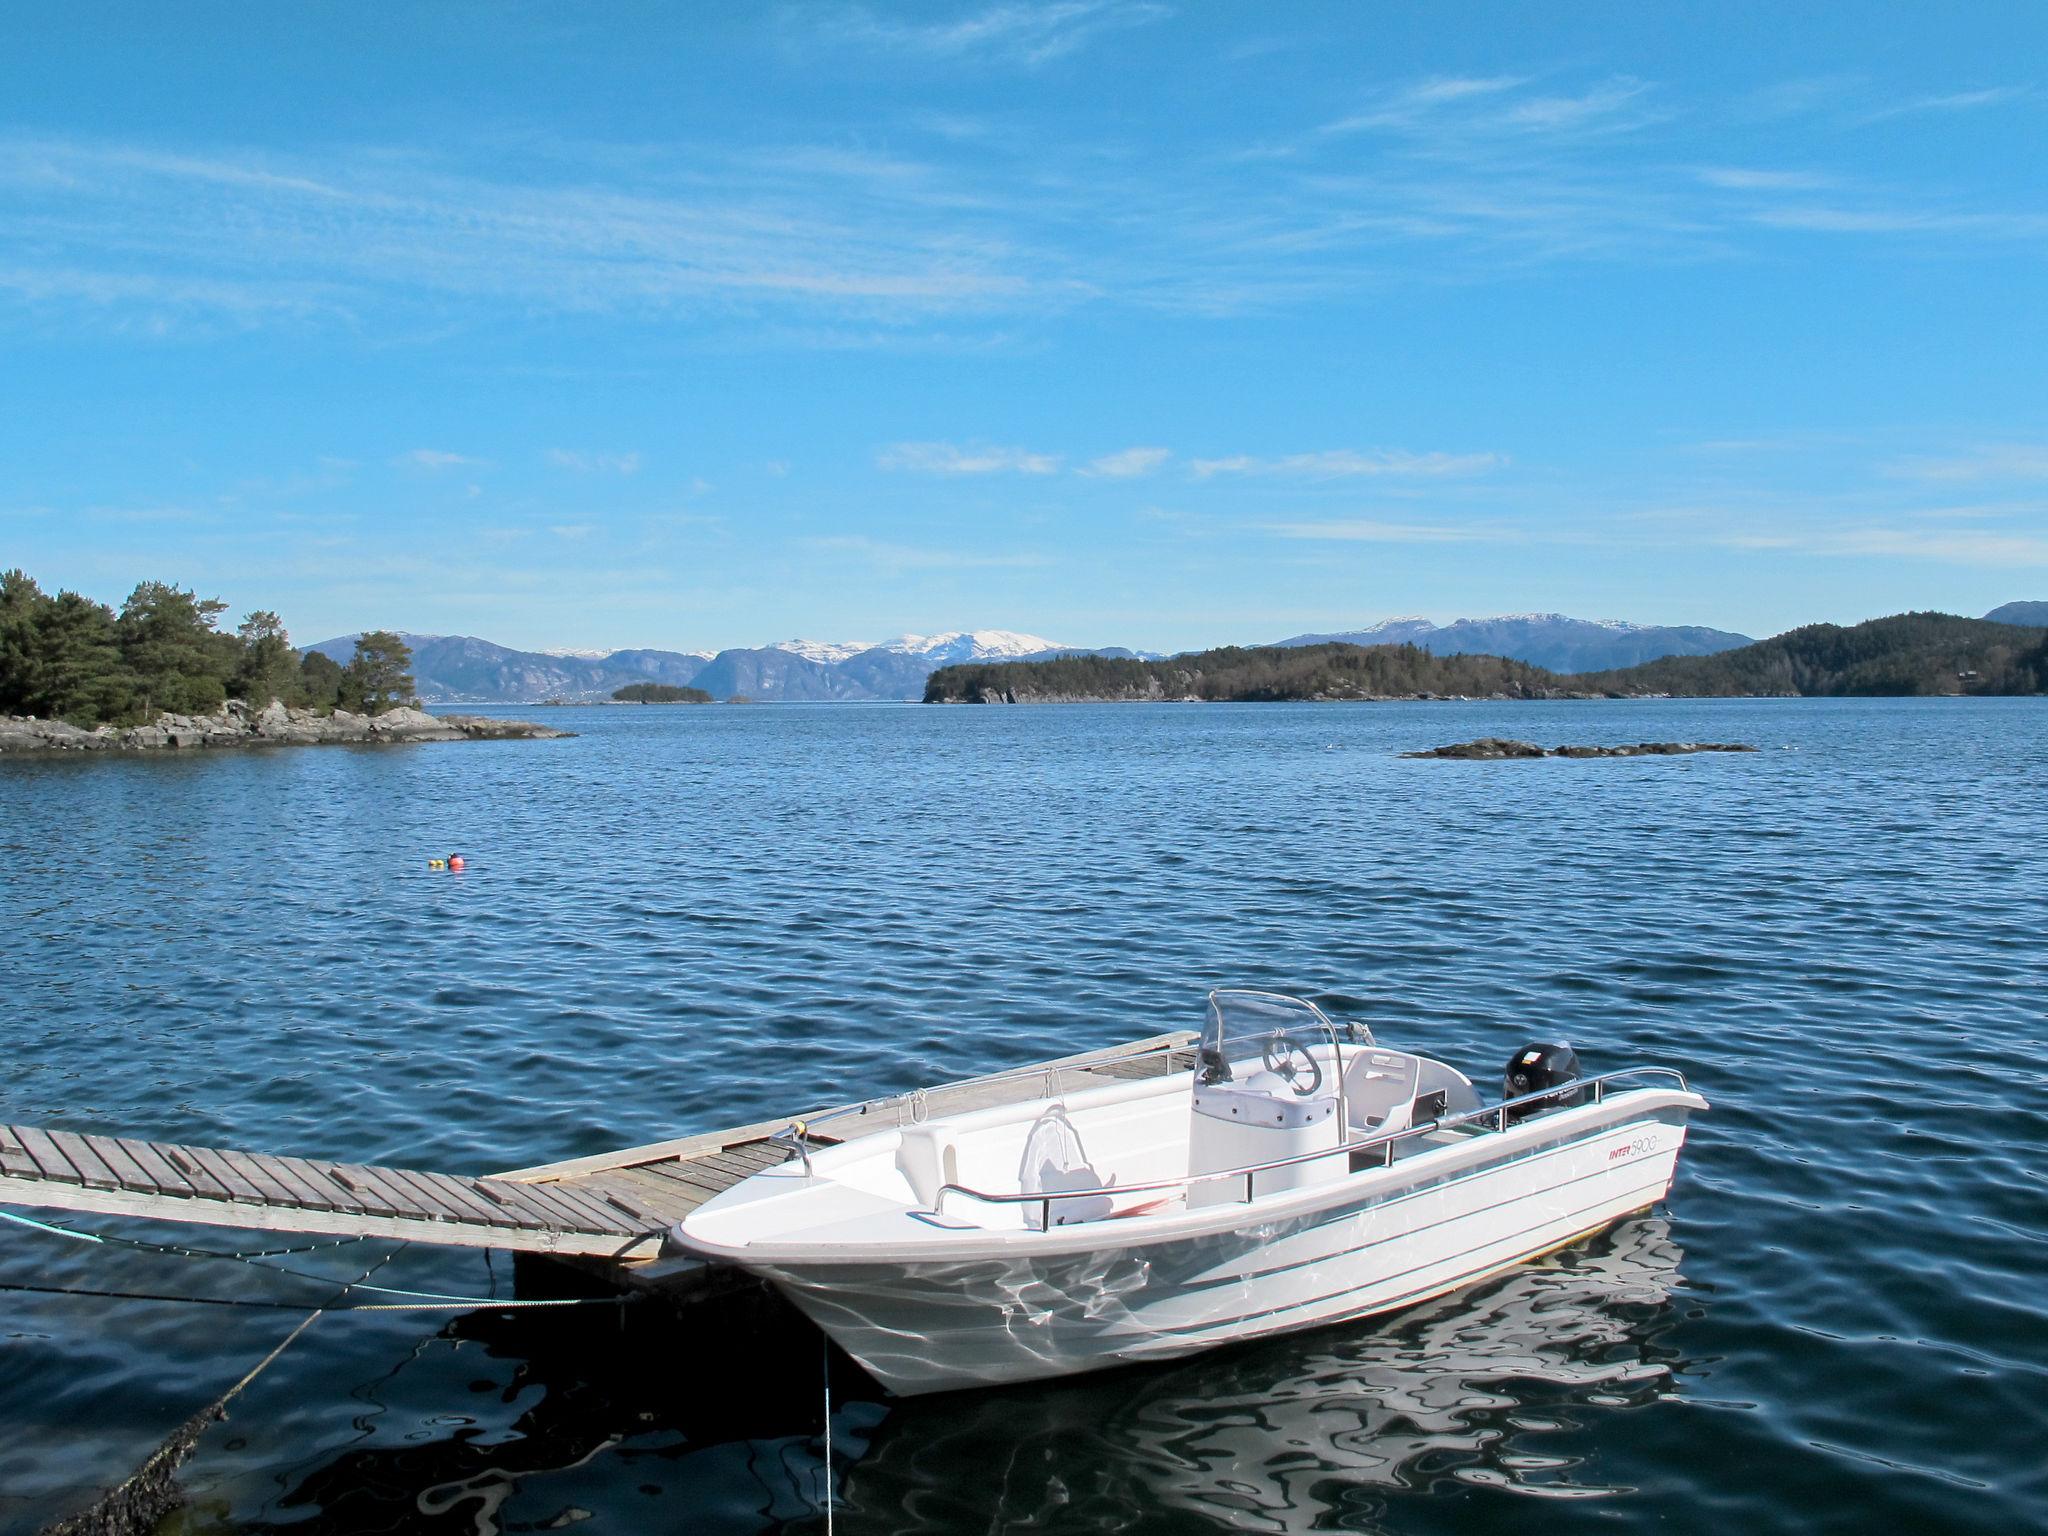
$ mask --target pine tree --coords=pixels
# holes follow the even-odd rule
[[[416,702],[416,683],[409,670],[412,659],[410,649],[394,632],[372,631],[359,636],[351,662],[343,670],[339,695],[342,707],[375,715],[398,705]]]

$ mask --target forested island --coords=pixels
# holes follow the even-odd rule
[[[570,735],[524,722],[468,716],[430,716],[418,708],[407,645],[390,631],[365,631],[345,666],[314,650],[300,655],[275,612],[252,611],[231,634],[217,627],[226,605],[168,583],[139,583],[118,611],[66,590],[50,596],[23,570],[0,572],[0,752],[172,748],[200,745],[388,742]]]
[[[1565,676],[1504,658],[1467,654],[1436,656],[1414,645],[1220,648],[1156,660],[1075,655],[1040,661],[954,665],[934,671],[926,684],[925,703],[1008,703],[1129,700],[1238,702],[1460,698],[1521,699],[1765,696],[2027,695],[2048,692],[2048,629],[1934,613],[1909,613],[1846,627],[1823,624],[1804,627],[1748,646],[1707,656],[1670,657],[1617,671]]]
[[[708,691],[693,687],[654,683],[636,683],[616,689],[610,697],[617,702],[648,704],[708,704],[714,702],[713,695]]]

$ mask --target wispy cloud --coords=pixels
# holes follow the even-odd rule
[[[1923,114],[1945,114],[1965,112],[2011,103],[2031,94],[2025,87],[2007,85],[1948,93],[1925,94],[1873,109],[1863,114],[1860,121],[1875,122],[1893,118]]]
[[[1346,449],[1268,457],[1245,455],[1193,460],[1191,466],[1197,477],[1205,479],[1221,475],[1261,475],[1319,479],[1333,479],[1366,476],[1423,477],[1470,475],[1501,467],[1509,461],[1504,455],[1488,452],[1454,454],[1442,452],[1364,451]]]
[[[1697,173],[1698,179],[1706,185],[1734,191],[1788,192],[1824,190],[1836,185],[1836,178],[1811,172],[1737,167],[1703,167]]]
[[[559,538],[570,541],[581,541],[597,531],[596,525],[591,523],[578,523],[574,524],[559,524],[549,525],[548,531]]]
[[[434,472],[456,468],[481,466],[484,460],[452,451],[427,448],[416,448],[400,455],[393,461],[395,465]]]
[[[1884,466],[1884,473],[1890,477],[1936,482],[1956,482],[2048,479],[2048,444],[2026,443],[1990,444],[1962,454],[1898,459]]]
[[[881,470],[946,475],[1012,474],[1049,475],[1058,472],[1061,456],[1019,448],[988,445],[964,446],[943,442],[902,442],[879,450],[874,461]]]
[[[1051,3],[1002,3],[928,22],[903,21],[857,5],[832,11],[789,13],[795,26],[814,26],[831,39],[942,59],[977,57],[1036,66],[1075,52],[1102,35],[1159,21],[1171,14],[1170,7],[1147,0],[1055,0]]]
[[[1815,530],[1811,532],[1732,534],[1719,541],[1729,548],[1833,556],[1856,556],[1936,561],[1951,564],[1997,568],[2048,566],[2048,537],[1984,529],[1869,526]]]
[[[1274,522],[1257,525],[1262,531],[1290,540],[1377,543],[1446,543],[1471,542],[1498,536],[1474,530],[1426,524],[1398,523],[1365,518],[1312,521]]]
[[[1155,471],[1171,457],[1171,450],[1161,447],[1133,447],[1098,457],[1078,469],[1077,473],[1094,478],[1126,479],[1142,477]]]
[[[550,463],[558,467],[586,474],[611,474],[629,476],[637,472],[642,462],[639,452],[613,453],[596,453],[555,448],[548,450],[547,458]]]

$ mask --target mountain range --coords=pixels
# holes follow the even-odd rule
[[[1038,636],[1000,630],[976,630],[872,642],[793,639],[762,647],[690,652],[640,648],[604,652],[515,650],[476,637],[405,634],[420,695],[427,703],[531,703],[557,699],[578,702],[606,700],[621,686],[649,682],[701,688],[720,698],[740,696],[763,701],[865,701],[919,699],[932,671],[962,663],[1045,660],[1069,655],[1158,660],[1162,653],[1064,646]],[[1413,644],[1436,655],[1494,654],[1564,674],[1613,670],[1663,658],[1717,654],[1755,643],[1747,636],[1698,626],[1667,626],[1587,620],[1546,612],[1459,620],[1443,626],[1415,617],[1388,619],[1359,630],[1294,636],[1274,646]],[[1990,611],[1986,620],[2019,625],[2048,625],[2048,602],[2014,602]],[[310,646],[344,664],[354,652],[354,635]]]
[[[938,667],[964,662],[1044,659],[1071,654],[1134,655],[1123,649],[1084,650],[1009,631],[980,630],[924,636],[908,634],[886,642],[826,642],[797,639],[757,648],[733,648],[714,653],[637,648],[595,653],[514,650],[476,637],[401,633],[413,656],[412,670],[421,699],[428,703],[529,703],[553,700],[585,702],[609,699],[618,687],[649,682],[701,688],[716,696],[785,702],[904,700],[921,697],[926,677]],[[355,636],[343,636],[309,647],[345,664],[354,651]]]
[[[1358,631],[1300,635],[1275,643],[1288,647],[1335,643],[1361,645],[1412,644],[1435,655],[1486,654],[1520,660],[1556,673],[1577,673],[1621,668],[1672,655],[1707,655],[1752,644],[1752,637],[1698,626],[1664,626],[1578,619],[1555,613],[1533,613],[1460,620],[1441,626],[1417,617],[1392,618]]]

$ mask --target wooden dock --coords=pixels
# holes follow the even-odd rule
[[[663,1283],[703,1269],[699,1261],[660,1260],[664,1230],[716,1194],[790,1155],[787,1143],[770,1140],[791,1122],[785,1119],[695,1134],[655,1144],[480,1177],[211,1148],[25,1126],[0,1126],[0,1203],[270,1231],[393,1239],[559,1257],[631,1284]],[[1190,1067],[1192,1033],[1176,1032],[1120,1046],[844,1107],[821,1142],[881,1132],[930,1117],[1081,1089],[1115,1079],[1164,1074]]]

